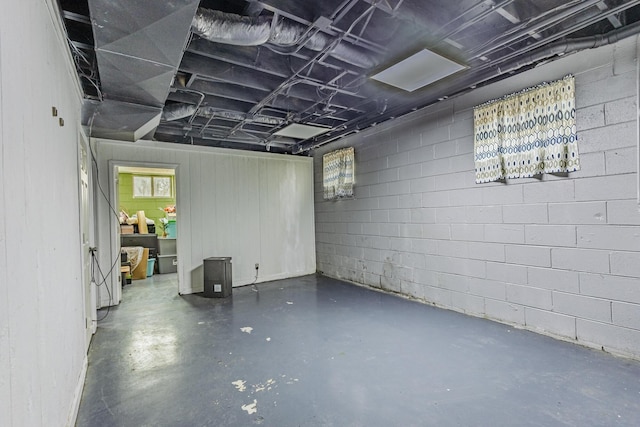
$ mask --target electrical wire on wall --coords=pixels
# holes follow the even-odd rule
[[[97,319],[98,322],[102,321],[108,316],[110,311],[110,307],[112,303],[112,294],[110,290],[108,285],[106,285],[106,278],[103,273],[100,267],[98,260],[95,255],[95,249],[91,249],[91,256],[92,259],[91,264],[91,283],[95,284],[97,288],[105,284],[105,288],[109,296],[109,305],[107,306],[107,310],[105,314],[102,318]],[[102,278],[101,282],[99,284],[96,276],[96,266]]]
[[[113,305],[113,295],[107,282],[113,273],[116,266],[120,263],[121,255],[121,246],[118,242],[118,248],[111,266],[106,275],[103,272],[98,259],[95,255],[95,249],[91,253],[92,257],[91,276],[92,283],[95,283],[97,287],[104,285],[109,297],[109,304],[107,307],[107,313],[100,319],[98,321],[104,320],[108,315],[110,310],[110,306]],[[89,137],[88,145],[98,187],[103,197],[107,203],[111,212],[119,222],[119,217],[109,198],[101,185],[99,177],[99,166],[92,146],[91,139]],[[89,121],[89,136],[91,135],[93,123],[97,112],[94,113]],[[96,266],[101,277],[101,281],[98,283],[95,276],[94,264]]]
[[[256,292],[260,292],[259,291],[256,285],[256,284],[258,277],[259,266],[257,263],[255,269],[256,269],[256,273],[253,282],[251,283],[252,287],[252,290]]]
[[[67,42],[70,48],[74,62],[75,62],[77,72],[80,77],[85,79],[95,88],[98,100],[103,102],[103,95],[100,88],[99,79],[97,75],[97,65],[88,59],[86,55],[77,47],[69,37],[67,37]],[[89,67],[90,73],[88,74],[84,72],[81,62],[83,62]]]

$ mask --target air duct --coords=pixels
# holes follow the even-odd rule
[[[192,116],[196,112],[198,107],[196,105],[177,103],[175,104],[170,104],[165,106],[162,113],[162,120],[167,121],[172,121],[181,119],[187,117]]]
[[[194,33],[210,41],[226,44],[246,46],[252,46],[261,45],[268,42],[270,37],[270,21],[261,17],[256,18],[244,17],[239,15],[201,8],[199,8],[194,18],[192,25]]]
[[[158,2],[151,12],[147,3],[125,0],[88,0],[95,43],[95,53],[100,72],[101,86],[104,101],[100,103],[84,103],[83,116],[91,129],[93,137],[108,137],[134,141],[152,134],[160,120],[162,108],[166,101],[172,81],[177,71],[189,36],[194,14],[198,6],[199,0],[174,0],[170,2]]]
[[[199,7],[192,24],[193,32],[198,35],[212,42],[235,45],[248,46],[256,46],[266,44],[270,44],[282,47],[291,47],[301,44],[305,47],[314,51],[321,51],[329,46],[333,42],[331,38],[320,32],[311,35],[305,40],[310,30],[306,27],[295,23],[285,21],[274,22],[270,19],[263,17],[252,18]],[[366,69],[371,68],[377,64],[368,54],[342,41],[329,54],[333,57],[344,62]]]
[[[169,122],[192,116],[195,114],[202,117],[211,118],[220,118],[243,122],[249,122],[265,124],[277,126],[282,125],[285,121],[279,118],[256,114],[251,116],[246,114],[232,111],[221,110],[210,107],[198,107],[197,105],[178,103],[166,105],[162,113],[162,120]]]
[[[203,107],[198,110],[198,115],[209,118],[214,117],[243,122],[249,122],[273,125],[280,125],[284,123],[284,120],[279,118],[256,114],[251,116],[243,113],[221,110],[210,107]]]

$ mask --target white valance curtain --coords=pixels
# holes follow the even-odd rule
[[[568,76],[561,80],[543,84],[503,98],[480,105],[474,109],[474,148],[476,183],[483,183],[505,178],[514,178],[529,177],[543,173],[572,172],[580,169],[575,119],[575,82],[573,76]]]
[[[354,174],[354,149],[351,147],[338,150],[328,153],[323,156],[323,181],[324,199],[333,199],[353,196]]]

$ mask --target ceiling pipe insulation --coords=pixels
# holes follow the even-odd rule
[[[162,113],[162,120],[169,122],[196,115],[208,118],[222,118],[237,121],[243,121],[250,122],[273,125],[281,125],[285,122],[283,119],[257,114],[252,116],[237,112],[221,110],[210,107],[200,107],[190,104],[175,103],[166,105]]]
[[[308,27],[279,18],[275,14],[273,18],[261,17],[249,17],[202,8],[198,8],[192,24],[193,32],[206,40],[218,43],[245,46],[256,46],[269,44],[281,47],[293,47],[301,44],[308,49],[318,52],[328,47],[334,40],[330,37],[318,31],[313,34]],[[349,44],[343,42],[336,45],[329,54],[339,60],[365,69],[369,69],[377,65],[369,53],[363,52]]]
[[[192,116],[193,114],[197,112],[198,108],[197,105],[177,103],[165,105],[163,110],[161,120],[166,121],[173,121]]]
[[[451,81],[445,92],[440,88],[424,91],[420,101],[415,102],[415,108],[424,108],[437,102],[438,97],[445,96],[457,96],[469,92],[478,86],[491,81],[497,78],[509,76],[511,72],[547,59],[552,57],[600,47],[615,43],[629,37],[640,34],[640,21],[615,30],[602,35],[589,36],[557,42],[531,52],[501,66],[493,68],[479,75],[465,75]],[[336,133],[331,133],[326,136],[300,142],[293,150],[293,154],[299,154],[321,146],[346,136],[352,133],[357,132],[390,119],[400,117],[413,111],[407,111],[406,105],[390,109],[383,115],[377,115],[359,123],[345,123],[342,130]],[[428,103],[424,103],[425,99],[429,99]]]

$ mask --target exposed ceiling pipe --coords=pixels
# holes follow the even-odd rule
[[[256,46],[266,44],[271,44],[282,47],[297,46],[300,42],[305,47],[314,51],[321,51],[335,42],[332,38],[320,32],[313,33],[306,38],[309,33],[309,28],[293,22],[281,20],[277,21],[262,17],[248,17],[199,7],[193,21],[192,28],[194,33],[212,42],[227,44],[247,46]],[[350,64],[366,69],[372,68],[376,63],[369,54],[343,42],[336,45],[329,54],[333,57]]]
[[[169,104],[164,107],[162,114],[161,119],[165,121],[172,121],[181,119],[192,115],[196,112],[198,107],[196,105],[179,103]]]
[[[264,44],[269,40],[271,31],[271,21],[261,16],[255,17],[246,17],[235,14],[202,8],[198,8],[192,24],[193,32],[198,35],[211,41],[219,43],[244,46],[256,46]]]
[[[445,40],[461,32],[471,26],[482,20],[499,9],[506,7],[516,0],[505,0],[495,5],[492,0],[486,0],[488,1],[481,2],[475,5],[457,17],[447,23],[440,28],[439,32],[445,29],[457,20],[473,10],[477,7],[487,4],[490,6],[485,11],[458,25],[453,29],[443,35],[439,36],[439,40]]]
[[[296,71],[287,79],[280,84],[277,88],[259,102],[253,106],[249,112],[250,115],[255,114],[268,104],[273,99],[279,95],[282,91],[287,89],[296,83],[298,77],[307,67],[312,66],[320,59],[325,56],[330,54],[351,31],[354,27],[356,25],[372,11],[374,7],[373,6],[366,11],[353,21],[348,30],[333,41]],[[240,122],[229,131],[228,135],[232,135],[243,126],[244,122]]]
[[[578,2],[576,5],[565,10],[560,13],[554,14],[543,21],[537,22],[532,25],[528,22],[521,24],[522,29],[511,34],[509,32],[502,34],[495,38],[472,50],[474,59],[488,54],[504,46],[514,42],[523,37],[528,36],[533,32],[537,32],[549,26],[555,25],[565,19],[576,14],[580,13],[593,6],[601,0],[587,0]]]
[[[492,68],[479,75],[464,75],[450,82],[445,94],[443,90],[439,88],[427,92],[421,97],[422,103],[418,101],[414,103],[416,107],[423,108],[435,103],[439,96],[445,95],[450,96],[465,93],[482,84],[521,68],[531,65],[554,56],[572,53],[582,50],[595,48],[615,43],[623,39],[640,34],[640,21],[612,31],[607,34],[577,38],[553,43],[545,47],[529,53],[500,67]],[[293,154],[298,154],[321,146],[341,138],[355,131],[364,129],[393,117],[397,118],[408,112],[406,105],[389,109],[384,116],[377,115],[359,123],[345,123],[343,130],[337,133],[333,131],[326,136],[300,142],[293,150]],[[423,101],[428,98],[428,102]]]
[[[535,49],[540,48],[544,50],[543,46],[552,46],[551,42],[552,42],[595,23],[605,18],[621,13],[630,8],[640,4],[640,0],[632,0],[610,10],[603,15],[599,15],[591,17],[557,33],[522,48],[506,54],[495,60],[475,68],[478,71],[493,67],[495,67],[496,62],[499,63],[508,63],[508,61],[517,57],[527,52],[535,52]],[[626,27],[625,27],[614,30],[614,31],[621,30]],[[501,47],[505,47],[505,45],[501,45]],[[561,44],[564,42],[558,42]]]
[[[224,118],[237,121],[259,123],[273,125],[281,125],[285,122],[284,119],[257,114],[253,115],[245,114],[237,112],[220,110],[210,107],[203,107],[198,110],[198,116]]]
[[[250,122],[273,125],[282,125],[285,121],[279,118],[262,115],[251,115],[230,111],[219,110],[212,107],[198,107],[197,105],[180,103],[168,104],[164,109],[162,113],[162,120],[167,121],[173,121],[188,117],[195,115],[210,118],[224,118],[232,120]]]
[[[597,48],[603,46],[615,43],[626,38],[640,33],[640,20],[630,25],[612,31],[606,34],[577,38],[566,41],[553,43],[542,49],[532,52],[513,61],[502,67],[498,68],[500,74],[504,74],[548,58],[553,56],[576,52],[581,50]]]

